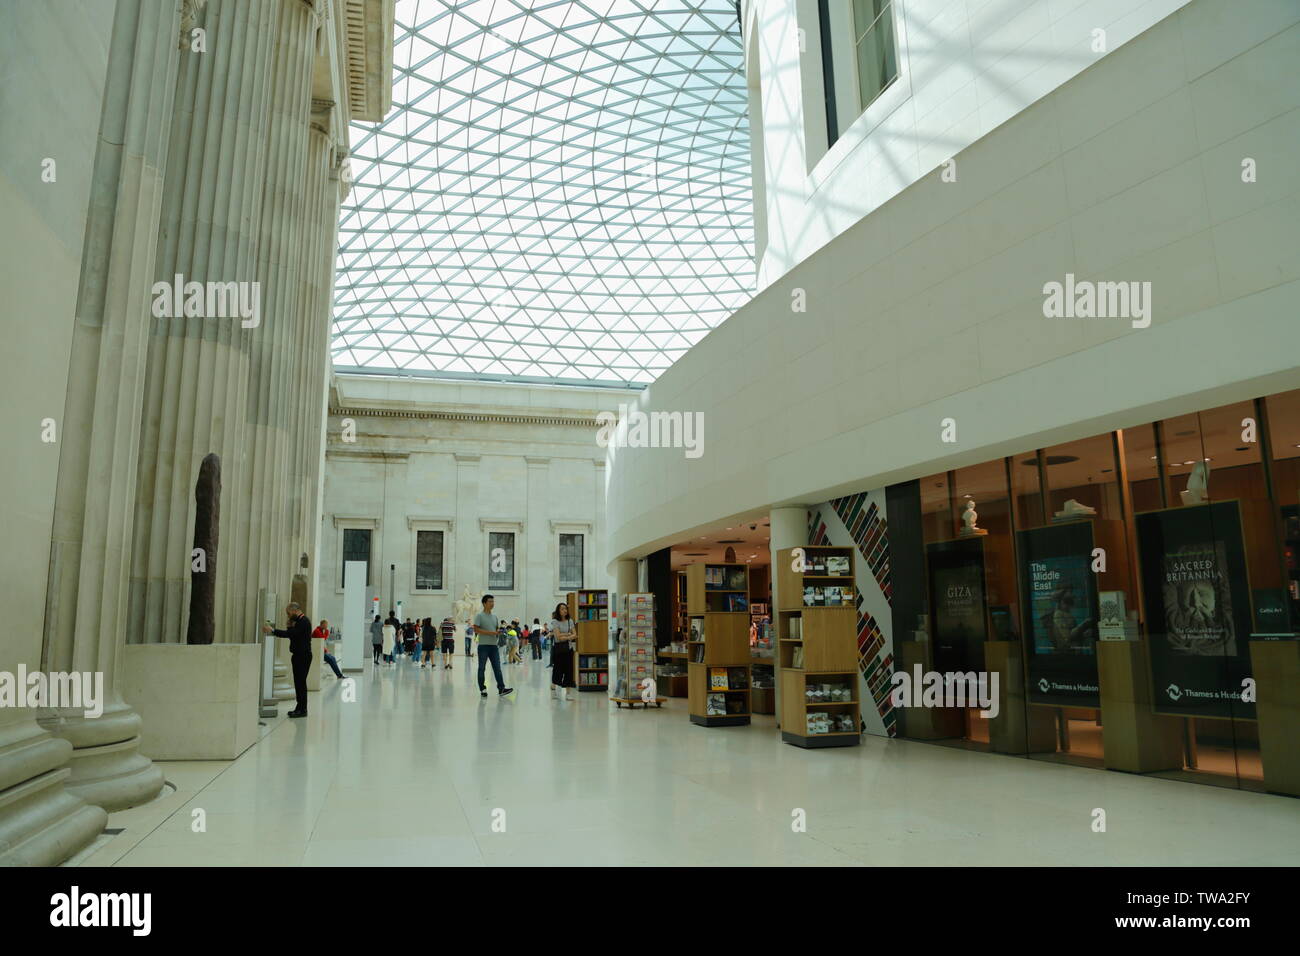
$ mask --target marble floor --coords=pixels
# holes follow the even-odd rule
[[[269,719],[258,743],[233,762],[162,762],[173,791],[148,805],[111,815],[108,834],[72,863],[83,865],[752,865],[1294,865],[1300,861],[1300,800],[872,737],[856,748],[808,751],[782,744],[769,716],[745,728],[701,728],[688,723],[684,700],[673,699],[661,710],[617,710],[602,694],[578,694],[576,702],[551,701],[545,662],[509,666],[507,679],[519,689],[512,699],[479,698],[470,663],[458,654],[452,671],[400,664],[356,674],[356,701],[343,701],[340,682],[326,677],[306,720]],[[1106,810],[1106,833],[1092,832],[1093,808]],[[793,831],[798,810],[806,820],[805,832]]]

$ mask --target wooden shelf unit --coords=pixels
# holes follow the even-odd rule
[[[703,726],[735,726],[750,724],[752,676],[750,665],[748,596],[748,566],[742,563],[689,565],[687,569],[688,661],[688,708],[691,722]],[[726,668],[731,687],[724,691],[710,691],[710,673],[712,668]],[[710,693],[724,695],[727,714],[709,714],[708,709]],[[723,578],[721,587],[707,587],[706,577],[720,573]],[[738,595],[745,599],[743,608],[728,610],[732,603],[729,595]],[[694,640],[697,621],[703,629],[703,641]]]
[[[859,745],[862,728],[854,577],[855,553],[854,547],[804,546],[806,573],[793,570],[794,549],[783,549],[776,554],[779,605],[776,614],[782,741],[805,748]],[[805,587],[849,587],[849,602],[836,605],[804,605]],[[809,732],[808,714],[852,715],[854,731]],[[849,689],[849,700],[809,701],[808,691],[821,685]],[[847,558],[847,574],[813,573],[814,559],[828,557]],[[801,652],[801,666],[794,666]]]
[[[609,691],[609,595],[607,590],[584,589],[567,595],[570,617],[575,623],[577,639],[576,643],[575,680],[578,691]],[[583,683],[587,674],[596,674],[595,683]],[[603,673],[604,681],[599,679]]]

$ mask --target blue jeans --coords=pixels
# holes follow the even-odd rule
[[[478,684],[481,692],[486,690],[485,679],[485,665],[490,660],[499,693],[506,689],[501,670],[499,649],[498,645],[488,645],[480,643],[478,650]]]
[[[472,655],[472,637],[465,637],[465,654],[468,656]]]
[[[325,653],[323,656],[324,661],[332,668],[337,678],[342,679],[345,677],[339,668],[335,656],[329,653]]]

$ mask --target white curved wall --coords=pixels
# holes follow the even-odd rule
[[[704,413],[704,454],[688,460],[681,449],[611,448],[607,491],[611,559],[646,553],[729,516],[828,497],[1264,393],[1300,386],[1300,174],[1292,158],[1300,151],[1300,7],[1288,0],[1262,0],[1245,9],[1220,0],[1195,0],[1016,115],[957,155],[958,180],[949,184],[933,171],[811,255],[698,344],[641,396],[641,409]],[[1044,318],[1042,285],[1069,272],[1082,279],[1151,282],[1154,314],[1150,328],[1136,329],[1124,320]],[[1259,181],[1242,183],[1242,157],[1255,159]],[[957,443],[941,441],[941,419],[957,420]],[[794,290],[806,292],[807,312],[792,312]],[[769,219],[769,248],[782,230]]]
[[[764,188],[762,214],[770,236],[758,265],[758,288],[762,288],[940,164],[1107,55],[1123,45],[1185,4],[1188,0],[893,0],[893,19],[900,77],[849,126],[841,116],[842,137],[827,151],[817,0],[750,0],[745,9],[747,66],[757,50],[762,105],[751,104],[751,116],[762,115]],[[1217,44],[1221,33],[1248,28],[1246,21],[1295,4],[1286,0],[1252,1],[1248,6],[1218,3],[1219,11],[1203,11],[1192,40]],[[854,88],[853,64],[840,57],[836,68],[841,92]],[[851,24],[848,0],[833,0],[833,10],[842,5],[845,22]],[[1100,45],[1094,31],[1105,31]]]

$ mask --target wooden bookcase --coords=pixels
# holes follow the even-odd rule
[[[609,691],[609,641],[608,632],[610,607],[608,590],[584,590],[567,594],[570,616],[575,622],[577,639],[576,644],[575,678],[578,691]]]
[[[698,564],[687,567],[688,663],[688,707],[691,721],[702,726],[732,726],[750,724],[752,675],[750,662],[748,596],[748,567],[744,564]],[[722,699],[725,713],[710,713],[710,696],[716,701]],[[712,678],[726,674],[727,688],[712,689]]]
[[[669,613],[669,627],[672,643],[682,642],[686,641],[689,630],[686,599],[686,574],[682,572],[674,572],[671,596],[671,609]],[[656,677],[659,691],[667,697],[684,698],[689,696],[688,676],[684,674],[678,676],[662,677],[656,672]],[[687,653],[669,651],[666,645],[656,649],[656,664],[661,665],[669,665],[678,666],[686,664],[689,657]]]
[[[782,741],[793,745],[808,748],[860,745],[861,727],[854,547],[803,546],[805,570],[801,573],[793,569],[795,548],[778,551],[775,562],[779,606],[775,616],[777,625]],[[847,588],[847,603],[815,605],[805,604],[805,589],[821,589],[824,601],[826,588]],[[836,722],[846,715],[852,719],[853,730],[834,730],[824,733],[813,732],[809,715]],[[847,689],[847,698],[816,700],[808,694],[828,687],[839,693]],[[831,573],[823,566],[830,557],[845,565]]]

